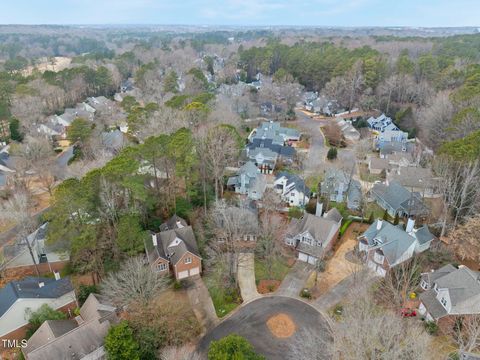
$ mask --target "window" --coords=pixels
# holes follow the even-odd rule
[[[423,288],[421,289],[427,290],[428,288],[428,283],[424,280],[422,280],[420,286]]]
[[[447,306],[447,302],[445,298],[443,296],[440,301],[443,306],[446,307]]]
[[[156,271],[160,272],[163,271],[167,270],[167,264],[165,263],[160,263],[156,264]]]
[[[191,257],[187,257],[184,259],[184,263],[187,264],[188,264],[192,263],[192,259]]]

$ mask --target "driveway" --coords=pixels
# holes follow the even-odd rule
[[[296,262],[284,279],[275,294],[286,296],[295,297],[299,297],[299,292],[303,289],[306,282],[310,275],[313,270],[312,266],[306,263],[297,260]]]
[[[315,300],[311,302],[311,305],[315,307],[319,311],[326,313],[331,308],[338,303],[343,301],[347,296],[356,278],[358,278],[359,274],[352,274],[345,278],[333,287],[329,289],[329,291]]]
[[[187,294],[196,317],[202,326],[203,328],[203,334],[216,326],[219,322],[211,297],[200,275],[186,280],[187,284]]]
[[[248,302],[257,298],[260,296],[257,290],[255,281],[254,262],[254,256],[253,252],[249,253],[239,253],[238,256],[238,273],[237,273],[239,285],[243,302]]]
[[[235,333],[248,339],[257,351],[268,359],[274,360],[295,359],[312,359],[311,350],[321,354],[315,359],[327,359],[331,358],[322,349],[321,341],[330,342],[327,322],[323,316],[313,308],[300,300],[279,296],[270,296],[257,299],[241,308],[201,339],[199,346],[201,352],[206,353],[211,341],[220,339],[230,334]],[[292,321],[294,328],[286,337],[275,337],[266,322],[277,316],[286,317]],[[308,350],[302,334],[315,334],[315,343]]]

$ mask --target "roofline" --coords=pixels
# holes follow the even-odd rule
[[[179,261],[178,261],[175,263],[172,262],[172,263],[175,267],[179,262],[182,257],[183,258],[184,255],[188,253],[196,257],[201,260],[203,260],[200,256],[193,253],[187,250],[179,259]]]

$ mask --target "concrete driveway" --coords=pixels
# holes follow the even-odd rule
[[[248,302],[257,298],[261,296],[258,293],[255,281],[254,262],[254,253],[252,252],[250,253],[239,253],[238,256],[238,273],[237,273],[239,285],[243,301],[244,302]]]
[[[304,287],[306,282],[310,275],[313,270],[312,266],[306,263],[297,260],[296,262],[284,279],[275,294],[293,297],[299,297],[299,293]]]
[[[327,354],[322,355],[321,341],[331,342],[328,330],[328,324],[324,317],[312,307],[300,300],[279,296],[271,296],[257,299],[241,308],[202,338],[199,345],[199,349],[202,353],[206,353],[211,341],[220,339],[230,334],[235,333],[248,339],[259,353],[263,354],[266,358],[274,360],[295,359],[305,360],[312,359],[306,352],[311,351],[319,351],[321,356],[316,359],[329,359]],[[290,337],[279,338],[274,336],[267,325],[268,320],[279,314],[286,315],[294,322],[296,329]],[[315,335],[318,340],[311,349],[306,349],[302,336],[305,332]],[[300,347],[292,348],[296,342]],[[298,353],[300,348],[305,354]]]
[[[187,293],[194,313],[203,328],[203,334],[216,326],[219,322],[211,297],[200,275],[186,280],[187,286]]]

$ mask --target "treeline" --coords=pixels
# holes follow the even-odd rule
[[[72,266],[75,271],[82,272],[92,271],[100,276],[116,267],[125,256],[142,253],[147,229],[156,230],[163,220],[174,213],[188,219],[194,208],[206,207],[215,196],[221,196],[225,166],[234,164],[241,147],[241,141],[235,129],[224,124],[209,129],[202,135],[198,134],[194,136],[190,130],[183,128],[171,134],[147,138],[144,143],[125,148],[122,152],[103,167],[89,172],[81,179],[69,178],[55,189],[51,209],[45,217],[49,221],[48,240],[52,245],[70,252]]]
[[[371,65],[368,71],[372,72],[371,78],[378,78],[384,67],[384,61],[378,52],[366,46],[352,50],[334,45],[330,43],[299,43],[292,46],[284,45],[272,40],[266,47],[253,47],[247,50],[239,49],[240,65],[246,73],[246,81],[252,81],[258,72],[268,75],[273,75],[282,68],[295,77],[299,83],[311,90],[321,90],[333,77],[344,75],[357,60],[368,61]]]

